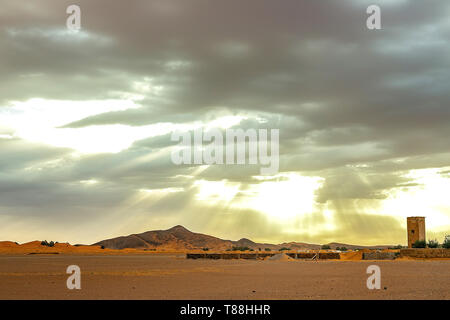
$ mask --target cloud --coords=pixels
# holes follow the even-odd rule
[[[431,3],[415,1],[381,1],[382,31],[369,31],[365,26],[367,1],[215,1],[135,1],[132,6],[120,1],[97,2],[79,1],[82,13],[82,30],[79,34],[68,33],[65,27],[67,1],[27,3],[6,0],[0,12],[0,60],[8,62],[0,64],[0,188],[0,217],[9,227],[0,228],[2,236],[13,239],[28,239],[49,233],[80,242],[80,228],[87,230],[86,239],[98,240],[125,232],[131,233],[181,224],[228,238],[244,236],[271,241],[359,241],[364,237],[375,243],[402,242],[402,212],[387,212],[383,205],[401,190],[417,190],[432,182],[408,175],[411,170],[439,167],[444,178],[449,161],[450,78],[446,70],[450,67],[448,39],[450,28],[448,21],[449,4],[444,0]],[[260,166],[175,166],[170,160],[172,130],[219,125],[226,116],[235,120],[231,128],[280,128],[280,173],[322,178],[323,184],[315,193],[313,211],[275,220],[258,210],[233,206],[264,181],[256,179]],[[239,185],[239,191],[228,205],[218,204],[209,206],[198,202],[198,180]],[[434,199],[428,204],[429,220],[444,221],[450,215],[446,202]],[[73,225],[66,234],[59,232],[58,227]],[[27,224],[42,226],[42,232],[34,231]],[[147,194],[141,190],[160,190]]]

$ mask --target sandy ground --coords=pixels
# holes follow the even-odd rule
[[[450,299],[450,261],[318,261],[274,261],[185,259],[183,255],[168,254],[164,255],[150,254],[146,255],[86,256],[68,255],[12,255],[0,256],[0,299]],[[81,269],[81,290],[69,290],[65,285],[68,276],[65,272],[67,265],[77,264]],[[368,290],[366,286],[367,275],[366,268],[374,263],[381,268],[381,290]]]

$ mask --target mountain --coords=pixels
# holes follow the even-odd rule
[[[245,247],[254,248],[258,244],[246,238],[243,238],[237,241],[233,241],[233,245],[236,246],[241,247]]]
[[[109,239],[98,242],[92,245],[99,245],[111,249],[123,249],[127,248],[146,249],[171,250],[196,250],[206,248],[213,250],[223,251],[235,247],[247,247],[256,250],[264,250],[268,248],[272,250],[278,250],[281,248],[289,248],[293,250],[313,250],[320,249],[321,245],[298,242],[292,242],[279,244],[257,243],[249,239],[243,238],[237,241],[225,240],[212,236],[199,233],[195,233],[190,231],[181,225],[178,225],[166,230],[157,230]],[[390,246],[372,246],[372,247],[352,245],[339,243],[328,243],[333,250],[337,247],[346,247],[347,249],[366,248],[377,248],[382,249]]]
[[[149,231],[142,233],[119,237],[101,241],[94,244],[104,246],[105,248],[118,249],[128,248],[151,249],[170,249],[177,250],[196,249],[209,248],[219,250],[225,250],[232,247],[233,243],[227,240],[223,240],[215,237],[198,233],[194,233],[179,225],[166,230],[161,230]]]

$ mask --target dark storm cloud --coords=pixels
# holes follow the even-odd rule
[[[61,148],[53,148],[42,144],[30,143],[20,139],[15,138],[11,139],[4,139],[0,138],[0,172],[4,174],[17,170],[21,170],[39,163],[52,160],[56,158],[62,157],[70,152],[70,150]]]
[[[205,112],[221,106],[238,113],[247,111],[280,114],[300,124],[291,132],[282,121],[276,126],[284,129],[282,143],[288,146],[282,150],[290,156],[294,153],[304,156],[305,139],[315,146],[353,146],[358,147],[358,143],[371,143],[381,150],[373,155],[357,157],[355,161],[365,161],[435,152],[450,147],[448,140],[440,138],[447,135],[449,114],[449,76],[441,69],[449,67],[446,16],[441,7],[416,2],[392,7],[386,8],[385,27],[379,34],[366,31],[361,6],[352,6],[352,2],[336,3],[287,2],[283,5],[265,2],[239,5],[239,11],[235,13],[236,3],[218,4],[200,2],[189,9],[178,3],[161,11],[142,10],[149,19],[146,40],[140,32],[142,26],[131,24],[128,28],[135,32],[125,39],[127,27],[120,25],[115,38],[117,46],[125,42],[147,54],[141,70],[147,70],[157,83],[168,88],[162,103],[158,104],[151,100],[144,100],[140,109],[111,112],[90,117],[65,126],[81,127],[86,125],[118,123],[140,125],[164,121],[183,122],[203,119]],[[354,158],[337,152],[337,161],[330,166],[342,165]],[[118,28],[103,20],[108,27],[97,22],[101,33],[107,34]],[[428,37],[427,27],[431,22],[439,30]],[[175,69],[167,67],[173,61],[186,62]],[[157,69],[145,68],[150,60],[161,67]],[[138,58],[127,68],[128,72],[140,63]],[[312,158],[323,155],[323,150],[316,153],[308,151]],[[144,19],[144,14],[138,14],[135,20]],[[309,167],[298,165],[296,169],[305,170]],[[178,39],[177,45],[172,44],[171,39]],[[156,11],[159,17],[151,20]]]
[[[80,180],[87,180],[93,177],[74,167],[74,161],[67,157],[72,150],[67,149],[47,147],[43,145],[29,143],[19,139],[5,140],[0,139],[0,202],[2,207],[8,207],[14,211],[14,207],[24,207],[29,208],[28,215],[34,215],[36,211],[43,216],[51,216],[57,212],[62,215],[72,208],[86,206],[86,207],[111,206],[120,202],[120,198],[126,197],[127,193],[126,187],[115,184],[104,184],[100,186],[84,186]]]

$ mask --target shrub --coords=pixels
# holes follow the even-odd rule
[[[426,248],[426,244],[425,240],[418,240],[414,242],[412,246],[414,248]]]
[[[271,251],[271,249],[269,248],[265,248],[265,251]]]
[[[43,241],[41,241],[41,245],[45,246],[52,247],[55,245],[54,241],[47,242],[49,241],[45,240]]]
[[[206,247],[205,247],[201,249],[204,251],[208,251],[210,249]]]
[[[101,249],[105,249],[105,246],[103,245],[101,245]]]
[[[321,249],[325,249],[323,250],[327,249],[331,249],[332,248],[328,245],[322,245]]]
[[[349,250],[345,247],[341,247],[340,250],[342,251],[346,251]]]
[[[233,246],[232,249],[232,251],[249,251],[250,249],[249,247],[245,247]]]
[[[394,246],[394,247],[388,249],[402,249],[403,247],[403,246],[399,244],[399,245]]]
[[[445,239],[442,245],[442,247],[446,249],[450,249],[450,235],[446,235]]]
[[[280,248],[279,251],[291,250],[289,249],[291,248],[284,247]]]
[[[437,240],[436,239],[434,240],[429,240],[427,246],[430,248],[438,248],[439,246],[439,244]]]

